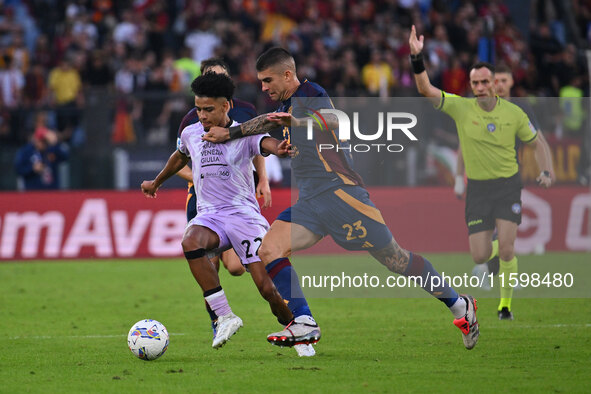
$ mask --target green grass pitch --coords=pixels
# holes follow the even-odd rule
[[[513,303],[516,319],[512,322],[498,321],[495,314],[497,301],[492,294],[479,296],[480,342],[471,352],[464,349],[459,330],[453,326],[451,315],[441,302],[427,298],[311,298],[309,302],[322,330],[323,337],[316,347],[317,357],[299,359],[293,349],[273,347],[266,342],[266,334],[280,328],[248,276],[235,278],[222,271],[222,283],[234,312],[244,319],[244,327],[220,350],[211,349],[211,332],[201,293],[182,259],[167,260],[38,262],[0,264],[0,315],[2,326],[0,361],[0,392],[130,393],[231,392],[462,392],[588,392],[591,373],[591,306],[588,298],[516,298]],[[171,343],[165,355],[156,361],[145,362],[135,358],[127,348],[126,335],[132,324],[142,318],[154,318],[164,323],[171,334]],[[567,264],[589,265],[589,254],[549,253],[542,256],[524,256],[519,259],[522,266],[549,267]],[[437,268],[460,272],[471,270],[469,255],[427,255]],[[357,257],[310,257],[298,257],[301,262],[321,266]],[[588,277],[580,272],[574,277],[588,289]]]

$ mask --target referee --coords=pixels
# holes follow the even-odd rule
[[[468,229],[470,250],[476,264],[485,263],[498,254],[500,263],[499,274],[505,277],[505,286],[501,288],[500,303],[498,309],[498,318],[512,320],[511,301],[513,289],[508,283],[509,275],[518,273],[517,260],[513,250],[518,228],[521,221],[521,192],[522,186],[514,147],[516,137],[533,147],[538,166],[542,170],[537,180],[542,187],[550,187],[554,178],[550,152],[544,140],[538,137],[538,133],[526,114],[517,106],[495,95],[494,66],[484,62],[475,64],[470,71],[470,85],[475,98],[464,98],[442,91],[431,84],[424,65],[422,53],[424,37],[417,38],[416,30],[413,25],[409,39],[412,66],[418,91],[432,102],[437,108],[452,117],[455,121],[468,180],[466,200],[465,217]],[[498,250],[493,249],[492,239],[495,226],[498,233]]]

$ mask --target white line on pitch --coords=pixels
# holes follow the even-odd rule
[[[554,324],[532,325],[520,325],[508,323],[502,327],[487,327],[487,330],[502,329],[525,329],[548,328],[591,328],[591,323],[583,324]],[[97,335],[75,336],[19,336],[9,337],[8,340],[33,339],[54,339],[67,338],[71,339],[84,338],[117,338],[124,337],[126,334],[120,334],[116,335]],[[170,333],[171,336],[177,336],[186,335],[185,333]]]
[[[590,328],[591,324],[553,324],[531,325],[520,325],[516,324],[516,325],[508,323],[505,327],[502,328],[511,328],[509,329],[518,328],[528,328],[526,329],[533,328],[570,328],[581,327]]]
[[[9,337],[8,340],[29,339],[52,339],[69,338],[73,339],[80,338],[117,338],[124,337],[126,334],[120,334],[116,335],[92,335],[70,336],[19,336]],[[173,336],[182,335],[187,335],[184,333],[169,333]]]

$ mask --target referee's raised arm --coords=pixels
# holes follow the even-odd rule
[[[422,50],[424,45],[424,36],[417,37],[415,25],[413,25],[411,29],[409,40],[410,51],[411,53],[410,58],[416,84],[420,94],[430,99],[434,106],[438,106],[441,100],[442,94],[441,90],[432,85],[430,81],[424,65]]]

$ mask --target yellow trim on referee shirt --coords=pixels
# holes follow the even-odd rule
[[[356,210],[366,216],[373,220],[382,224],[386,224],[380,212],[377,208],[371,206],[363,203],[345,192],[341,189],[334,190],[334,192],[339,198]]]

